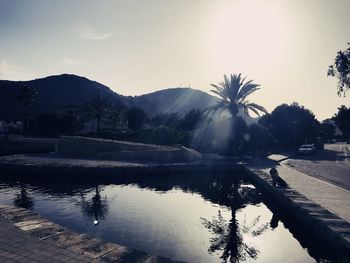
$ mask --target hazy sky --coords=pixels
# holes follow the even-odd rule
[[[125,95],[138,95],[170,87],[187,86],[205,91],[210,91],[210,83],[220,82],[223,78],[223,74],[242,73],[262,85],[262,89],[250,97],[270,111],[283,102],[289,103],[296,101],[313,111],[319,120],[332,116],[341,104],[350,105],[350,92],[346,98],[338,98],[336,91],[336,80],[327,77],[327,68],[333,61],[338,50],[347,48],[346,43],[350,41],[350,0],[255,0],[138,0],[113,1],[31,0],[0,0],[0,79],[26,80],[64,73],[77,74],[102,83],[119,93]]]

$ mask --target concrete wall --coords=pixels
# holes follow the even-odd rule
[[[312,234],[314,239],[316,239],[326,245],[337,253],[344,254],[347,259],[338,262],[349,262],[348,259],[350,248],[350,240],[349,236],[350,225],[349,223],[310,200],[295,190],[288,187],[284,188],[276,187],[272,185],[272,180],[270,175],[262,171],[253,169],[249,169],[245,167],[245,169],[250,180],[266,197],[267,201],[274,205],[279,211],[281,213],[292,217],[294,222],[305,229],[305,235],[308,233]]]
[[[62,154],[94,156],[109,159],[121,160],[138,161],[167,162],[176,162],[197,160],[201,158],[201,154],[194,150],[179,146],[174,147],[157,145],[137,143],[104,139],[91,138],[75,136],[70,137],[66,136],[60,137],[57,149],[58,153]]]
[[[11,136],[6,136],[0,139],[0,155],[5,155],[23,153],[40,153],[55,152],[55,146],[58,140],[54,139],[36,138],[24,138],[20,136],[15,136],[9,135]]]

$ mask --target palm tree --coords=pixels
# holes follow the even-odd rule
[[[260,112],[267,113],[266,109],[258,104],[249,102],[246,98],[251,94],[256,91],[260,89],[258,84],[253,83],[253,80],[245,82],[246,77],[242,78],[240,74],[231,74],[230,77],[224,74],[224,82],[220,82],[219,84],[212,84],[210,85],[216,89],[210,91],[219,96],[220,100],[217,104],[209,108],[208,107],[208,111],[227,110],[229,111],[231,115],[235,118],[241,108],[245,115],[249,115],[249,110],[260,116]]]
[[[37,90],[27,85],[24,85],[19,91],[19,93],[17,97],[17,99],[21,107],[21,117],[23,121],[23,124],[25,130],[27,128],[28,116],[28,109],[33,103],[38,94]]]
[[[248,205],[255,205],[262,202],[262,198],[257,189],[244,186],[241,178],[227,174],[228,175],[214,177],[210,187],[215,192],[220,194],[220,203],[231,206],[231,219],[228,221],[223,218],[219,210],[218,215],[211,220],[201,218],[203,225],[214,235],[210,240],[210,246],[208,250],[209,254],[220,253],[221,255],[222,262],[231,262],[235,263],[257,258],[259,253],[258,248],[251,244],[247,244],[242,235],[248,235],[252,237],[261,235],[268,227],[268,223],[262,224],[260,221],[260,216],[258,216],[249,224],[244,221],[240,228],[237,218],[237,212]]]
[[[99,191],[98,185],[96,185],[95,190],[95,194],[92,198],[91,201],[86,200],[82,192],[81,195],[81,199],[82,199],[80,203],[83,214],[87,216],[88,218],[92,218],[93,220],[94,225],[100,224],[99,223],[101,219],[105,219],[105,217],[108,213],[109,207],[107,198],[102,198],[100,194],[100,189]]]

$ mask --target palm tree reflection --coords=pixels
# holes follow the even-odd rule
[[[221,202],[231,207],[231,219],[228,221],[224,219],[220,211],[218,212],[218,216],[210,220],[202,218],[202,222],[209,231],[214,234],[214,237],[210,239],[209,253],[222,253],[220,257],[223,262],[241,262],[247,259],[256,259],[260,250],[249,244],[246,244],[243,237],[249,234],[253,237],[260,235],[268,228],[268,223],[259,226],[260,216],[256,217],[249,226],[245,221],[240,228],[236,216],[238,210],[243,208],[249,204],[257,204],[261,202],[261,197],[254,187],[242,185],[241,180],[232,176],[227,177],[218,177],[217,180],[212,182],[212,187],[219,191],[221,195]]]
[[[91,201],[85,199],[85,197],[82,192],[81,195],[81,199],[80,206],[81,204],[82,213],[92,220],[94,224],[95,225],[99,224],[100,220],[106,219],[105,218],[106,214],[107,215],[109,207],[108,204],[107,199],[106,197],[102,198],[99,191],[98,184],[95,188],[95,193],[93,197],[92,196]]]
[[[34,205],[33,197],[32,199],[28,194],[28,193],[24,184],[21,184],[21,189],[19,193],[16,196],[14,200],[14,202],[15,206],[16,206],[28,209],[32,208]]]

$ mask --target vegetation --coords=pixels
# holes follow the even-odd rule
[[[98,92],[95,97],[93,97],[87,105],[87,111],[89,111],[93,114],[97,121],[97,134],[99,134],[100,130],[101,119],[105,110],[107,109],[109,105],[108,102],[108,98],[107,96],[103,96]]]
[[[128,109],[126,113],[126,115],[128,122],[129,128],[136,131],[141,129],[143,127],[147,120],[147,115],[141,108],[137,107],[133,107],[129,109]]]
[[[42,136],[51,136],[55,137],[60,135],[63,134],[74,134],[75,131],[78,124],[76,119],[72,116],[66,116],[59,118],[56,114],[52,113],[46,113],[38,116],[35,123],[31,128],[32,133]]]
[[[264,107],[248,101],[248,96],[259,89],[259,85],[242,78],[240,73],[224,77],[224,81],[216,85],[211,84],[215,89],[211,91],[219,97],[215,104],[206,110],[195,109],[185,112],[177,111],[149,116],[141,107],[130,107],[125,110],[125,116],[128,121],[129,129],[111,134],[100,133],[100,126],[101,118],[110,118],[111,122],[118,121],[118,115],[114,120],[112,114],[105,114],[109,106],[108,93],[97,93],[86,105],[86,112],[90,112],[85,117],[93,117],[97,119],[97,132],[99,136],[115,139],[167,145],[179,144],[196,149],[202,152],[215,153],[222,155],[257,155],[262,156],[278,147],[285,148],[294,148],[304,143],[315,143],[320,136],[326,140],[333,138],[335,130],[334,126],[330,124],[319,124],[312,112],[296,103],[290,105],[282,104],[268,114]],[[63,115],[59,113],[55,114],[51,111],[43,114],[37,114],[35,125],[31,128],[34,134],[42,136],[58,136],[62,134],[73,134],[78,130],[79,118],[74,114]],[[343,105],[333,118],[346,137],[350,138],[350,110]],[[24,85],[17,98],[23,110],[30,107],[37,96],[36,90]],[[251,112],[259,116],[264,113],[258,122],[248,125],[238,112],[244,113],[243,117],[247,116]],[[180,97],[177,103],[181,106]]]
[[[334,64],[329,66],[328,72],[328,76],[336,77],[338,80],[338,94],[339,96],[343,94],[345,96],[346,91],[350,89],[350,43],[348,43],[349,47],[346,50],[342,51],[338,51],[337,55],[335,58]]]
[[[319,123],[312,112],[297,103],[292,103],[291,105],[283,104],[277,107],[268,115],[263,116],[259,121],[259,125],[260,124],[268,129],[276,140],[279,145],[281,146],[294,148],[302,144],[307,143],[315,142],[317,137],[319,134]]]
[[[320,136],[322,137],[323,141],[328,141],[334,139],[335,135],[336,128],[333,124],[327,123],[323,123],[321,124],[320,125]]]
[[[333,118],[335,121],[337,125],[342,132],[343,133],[343,137],[348,140],[350,139],[350,106],[348,109],[346,106],[342,105],[342,106],[338,108],[338,112]]]
[[[219,96],[220,100],[217,104],[213,106],[208,109],[210,111],[224,110],[228,110],[233,117],[237,117],[236,116],[241,108],[243,110],[244,114],[249,115],[249,111],[253,111],[256,115],[260,116],[260,112],[267,113],[265,108],[255,103],[250,103],[247,99],[248,96],[254,92],[260,89],[258,84],[254,84],[252,80],[245,82],[246,77],[241,78],[241,74],[231,74],[229,78],[227,75],[224,75],[224,82],[219,83],[218,85],[214,84],[210,84],[216,89],[210,91]]]
[[[27,85],[24,85],[19,91],[19,93],[17,97],[17,99],[20,105],[21,109],[21,117],[23,121],[24,127],[25,130],[27,127],[28,109],[33,103],[38,94],[37,90]]]

